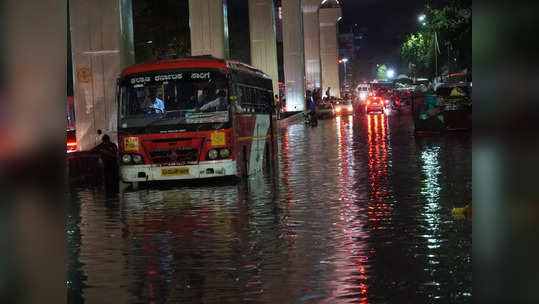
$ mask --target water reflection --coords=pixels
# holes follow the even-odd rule
[[[411,120],[382,115],[325,119],[314,129],[298,123],[280,131],[278,176],[258,175],[236,184],[175,185],[147,190],[125,192],[116,200],[107,199],[98,189],[71,189],[68,223],[68,294],[70,303],[361,303],[466,303],[471,301],[471,225],[467,222],[454,222],[448,214],[456,198],[465,202],[471,194],[470,181],[471,161],[466,158],[472,147],[467,141],[434,139],[427,142],[417,141],[406,132]]]
[[[426,223],[426,233],[421,236],[427,240],[427,253],[426,253],[428,264],[425,270],[428,275],[436,270],[436,266],[439,262],[436,249],[440,248],[439,231],[439,227],[441,220],[439,215],[440,209],[438,200],[441,188],[438,182],[438,176],[440,173],[440,167],[438,162],[439,146],[433,146],[425,149],[421,154],[421,159],[423,163],[423,170],[425,177],[421,191],[426,200],[423,213],[424,219]],[[433,279],[432,281],[425,283],[426,288],[429,289],[427,293],[435,299],[440,299],[439,290],[440,284]]]

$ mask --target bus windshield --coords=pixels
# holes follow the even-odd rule
[[[137,127],[160,126],[175,126],[199,124],[220,124],[229,122],[228,91],[228,82],[225,74],[217,71],[164,71],[126,76],[120,81],[119,120],[119,129]]]

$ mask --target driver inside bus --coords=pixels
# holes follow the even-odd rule
[[[157,88],[153,87],[145,87],[144,90],[144,98],[141,104],[141,108],[144,112],[151,113],[164,113],[164,101],[157,97]]]

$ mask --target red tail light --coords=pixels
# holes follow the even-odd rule
[[[69,151],[73,151],[77,149],[77,143],[75,142],[67,142],[67,150]]]

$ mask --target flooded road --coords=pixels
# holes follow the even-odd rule
[[[71,188],[67,228],[68,246],[68,298],[70,303],[472,303],[472,222],[452,219],[450,210],[472,202],[472,137],[465,135],[414,139],[412,119],[408,115],[359,116],[320,121],[317,127],[311,128],[300,123],[280,130],[279,167],[274,177],[269,172],[235,184],[169,185],[165,187],[123,192],[118,197],[108,198],[97,188]]]

